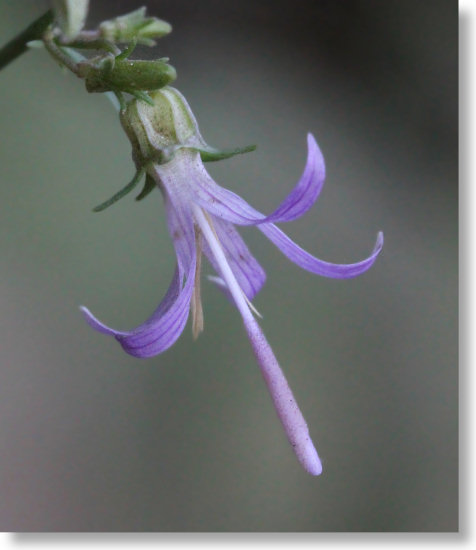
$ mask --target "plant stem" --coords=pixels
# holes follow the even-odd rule
[[[37,19],[22,32],[0,49],[0,70],[28,50],[27,43],[33,40],[41,39],[48,26],[52,24],[54,20],[54,15],[52,10],[49,10]]]

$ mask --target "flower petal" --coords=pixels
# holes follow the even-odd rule
[[[266,273],[262,267],[251,253],[243,240],[233,225],[218,218],[213,218],[213,225],[228,262],[241,288],[249,300],[252,300],[262,287],[266,279]],[[203,245],[205,254],[217,273],[220,273],[219,269],[214,256],[211,252],[206,240]],[[224,287],[214,278],[210,278],[222,288]]]
[[[190,173],[193,177],[190,182],[190,192],[196,202],[210,213],[217,217],[239,225],[253,225],[274,222],[284,222],[293,220],[304,214],[314,203],[318,197],[323,185],[325,177],[325,168],[323,156],[313,136],[308,133],[308,156],[306,166],[300,179],[293,190],[271,215],[266,216],[255,209],[239,196],[231,191],[220,186],[209,176],[199,157],[189,157],[190,167]]]
[[[194,282],[195,258],[194,257],[187,275],[187,281],[182,291],[178,267],[176,270],[171,284],[163,300],[149,319],[137,328],[129,332],[117,331],[105,325],[92,315],[86,307],[80,307],[89,325],[102,333],[113,335],[119,342],[127,353],[139,358],[146,358],[160,354],[174,344],[184,329],[188,317]]]
[[[160,181],[163,191],[168,219],[168,226],[181,265],[186,265],[191,251],[195,245],[194,231],[190,221],[193,217],[190,207],[191,202],[188,181],[195,176],[194,170],[199,169],[198,173],[207,178],[213,186],[218,187],[204,169],[198,153],[183,150],[178,152],[172,161],[166,164],[155,167],[156,175]],[[234,273],[247,297],[251,300],[261,288],[266,278],[265,272],[250,252],[242,239],[231,223],[224,221],[220,218],[214,218],[214,226],[226,256]],[[204,242],[204,252],[216,271],[217,267],[214,257],[210,252],[208,245]]]
[[[294,243],[289,237],[273,224],[265,224],[257,226],[281,251],[285,255],[293,262],[302,268],[316,274],[327,277],[339,279],[351,278],[359,275],[371,267],[382,248],[383,244],[383,233],[379,232],[374,249],[369,257],[364,260],[357,263],[349,264],[335,264],[323,261],[313,256]]]
[[[195,235],[192,215],[188,198],[183,192],[182,183],[190,176],[186,170],[186,166],[181,160],[182,152],[179,152],[176,157],[170,162],[163,165],[156,165],[151,175],[156,181],[160,182],[160,188],[163,194],[167,217],[168,230],[173,242],[181,274],[188,272],[190,263],[192,258],[195,254]]]
[[[307,137],[308,155],[306,165],[302,175],[295,187],[276,210],[273,213],[266,217],[264,221],[277,223],[291,221],[298,218],[308,211],[318,198],[324,183],[325,177],[325,165],[323,156],[312,134],[310,132]]]
[[[143,358],[151,357],[161,353],[173,345],[182,332],[187,321],[194,286],[196,262],[195,238],[193,220],[191,213],[185,202],[180,200],[179,196],[172,195],[167,191],[163,189],[168,219],[168,228],[174,242],[177,259],[177,267],[172,281],[164,298],[150,318],[134,330],[125,332],[112,329],[98,320],[85,308],[81,308],[89,324],[100,332],[114,336],[120,343],[126,352],[136,357]],[[186,281],[182,290],[184,276]]]
[[[183,331],[188,318],[190,307],[190,301],[192,296],[194,285],[195,259],[190,266],[190,270],[187,276],[186,284],[176,300],[165,312],[161,314],[157,311],[153,314],[149,320],[126,336],[117,336],[118,341],[120,342],[126,352],[134,356],[141,358],[151,357],[160,354],[174,344]]]
[[[164,197],[165,206],[167,215],[167,223],[169,232],[173,242],[181,274],[188,272],[192,258],[195,254],[195,235],[191,215],[178,205],[177,209],[174,203],[171,199],[168,193]]]
[[[165,313],[171,306],[177,298],[181,289],[178,266],[177,266],[171,283],[166,294],[155,311],[154,313],[144,325],[153,323],[155,318],[156,320]],[[79,306],[84,315],[89,325],[96,330],[104,334],[116,336],[125,336],[130,334],[134,331],[118,331],[111,328],[101,322],[84,306]]]

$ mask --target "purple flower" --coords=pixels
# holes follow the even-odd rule
[[[153,107],[135,99],[122,114],[123,125],[133,145],[133,156],[138,168],[144,168],[161,190],[165,203],[169,231],[175,246],[177,265],[170,287],[156,310],[146,322],[131,331],[117,331],[97,320],[86,308],[82,308],[88,322],[96,330],[115,337],[127,353],[140,358],[146,358],[162,353],[176,341],[184,329],[191,309],[193,332],[196,337],[203,327],[203,319],[200,296],[200,276],[202,251],[218,274],[213,279],[234,303],[241,315],[256,358],[289,441],[303,467],[312,475],[319,475],[323,467],[308,432],[308,428],[272,350],[255,318],[256,311],[250,302],[265,283],[265,273],[236,230],[234,225],[254,225],[276,245],[285,256],[302,268],[319,275],[334,278],[350,278],[363,273],[373,264],[383,245],[383,235],[379,233],[374,250],[366,260],[347,265],[333,264],[315,258],[292,241],[274,224],[293,220],[301,216],[313,205],[320,193],[325,177],[325,168],[323,156],[313,136],[309,134],[307,139],[308,155],[304,172],[293,190],[271,215],[266,216],[253,208],[239,196],[215,183],[205,169],[201,157],[201,152],[210,150],[201,137],[196,121],[185,99],[176,89],[164,88],[150,95],[156,103]]]

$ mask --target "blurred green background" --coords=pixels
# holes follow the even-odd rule
[[[141,50],[138,55],[169,56],[179,75],[176,85],[189,100],[207,142],[222,148],[258,143],[257,152],[208,166],[213,177],[265,212],[271,212],[296,183],[306,160],[306,132],[313,132],[325,155],[328,177],[319,201],[305,217],[285,227],[288,234],[309,251],[334,263],[359,261],[371,251],[378,230],[385,231],[385,249],[372,269],[362,277],[347,282],[320,278],[298,269],[252,228],[241,231],[268,274],[268,282],[256,300],[263,326],[306,418],[325,468],[322,476],[313,479],[301,469],[285,439],[236,312],[218,290],[204,280],[205,333],[194,343],[189,325],[178,343],[163,355],[143,362],[126,355],[115,341],[91,330],[77,309],[83,303],[109,325],[127,330],[139,324],[151,313],[168,286],[175,265],[159,192],[137,205],[131,196],[99,215],[90,210],[122,187],[133,176],[130,148],[111,105],[100,95],[87,95],[82,82],[60,70],[44,51],[31,51],[0,73],[0,527],[5,531],[454,531],[458,528],[457,411],[457,1],[414,2],[409,0],[199,1],[150,0],[149,12],[172,22],[175,31],[153,51]],[[48,7],[48,1],[0,1],[0,40],[5,43]],[[89,26],[142,5],[140,1],[92,1]]]

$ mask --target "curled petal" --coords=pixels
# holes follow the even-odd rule
[[[324,183],[325,177],[325,165],[323,156],[312,134],[309,133],[307,137],[308,155],[306,165],[302,175],[295,187],[292,191],[275,211],[261,222],[271,222],[275,223],[291,221],[298,218],[308,211],[318,198]]]
[[[177,267],[173,279],[163,300],[149,319],[134,330],[125,332],[112,329],[98,320],[85,308],[81,308],[89,324],[100,332],[114,336],[120,343],[126,352],[136,357],[145,358],[159,354],[169,348],[178,339],[184,328],[188,317],[191,298],[194,286],[196,262],[195,236],[193,221],[190,210],[179,194],[175,193],[173,186],[171,190],[163,189],[168,218],[168,227],[174,243],[177,257]],[[164,171],[164,179],[172,175]],[[185,276],[186,282],[182,289]]]
[[[171,284],[164,298],[152,316],[144,323],[130,332],[117,331],[107,326],[94,317],[86,307],[80,307],[89,325],[105,334],[113,335],[119,342],[127,353],[139,358],[148,358],[161,353],[173,345],[183,331],[188,317],[191,298],[194,286],[195,256],[188,271],[186,284],[182,290],[178,267]]]
[[[180,292],[180,282],[178,266],[175,270],[173,278],[165,296],[154,313],[143,326],[147,323],[150,324],[154,322],[154,320],[160,318],[171,306],[177,298]],[[84,306],[79,306],[85,316],[86,320],[90,326],[99,332],[107,335],[120,336],[131,334],[131,332],[114,330],[101,322]]]
[[[303,269],[322,276],[339,279],[345,279],[357,276],[369,269],[372,265],[382,248],[384,239],[382,231],[378,233],[376,244],[370,256],[364,260],[353,264],[335,264],[323,261],[313,256],[304,250],[295,243],[284,233],[279,228],[272,224],[264,224],[257,226],[281,251],[285,255],[293,262]]]
[[[266,279],[266,274],[263,268],[254,257],[237,231],[231,223],[215,218],[213,219],[213,225],[230,267],[240,286],[249,300],[252,300],[262,287]],[[215,258],[206,242],[204,242],[204,253],[218,274],[220,271]],[[227,288],[220,284],[220,279],[212,278],[212,280],[222,288]]]
[[[325,166],[322,154],[312,134],[308,134],[308,158],[303,174],[293,190],[272,214],[266,216],[255,209],[238,195],[216,184],[206,171],[198,156],[190,161],[193,165],[190,170],[194,176],[190,186],[190,191],[196,202],[210,213],[217,217],[238,225],[254,225],[273,222],[274,223],[291,221],[303,215],[314,203],[318,197],[323,185],[325,177]]]

